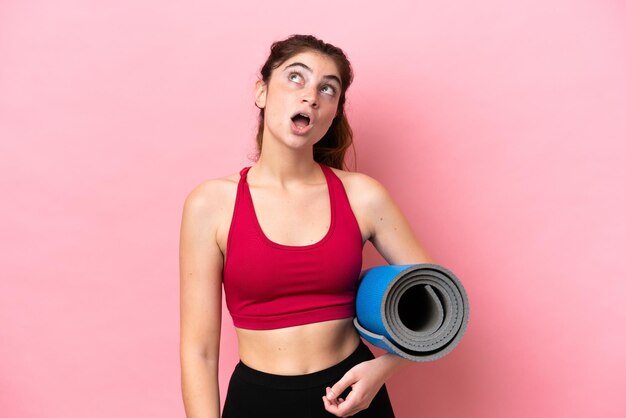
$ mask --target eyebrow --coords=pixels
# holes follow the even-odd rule
[[[295,62],[285,67],[285,71],[286,70],[292,67],[301,67],[312,73],[313,71],[310,67],[303,63],[297,62]],[[322,77],[324,78],[322,79],[332,80],[336,81],[339,85],[339,86],[343,86],[342,85],[340,78],[334,75],[326,75]]]

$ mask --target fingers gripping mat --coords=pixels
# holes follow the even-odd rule
[[[372,344],[409,360],[421,362],[435,360],[444,356],[454,349],[462,337],[468,324],[469,310],[467,294],[462,284],[452,272],[438,265],[432,264],[414,264],[412,265],[394,265],[373,267],[365,272],[359,284],[356,300],[356,316],[354,323],[361,336]]]

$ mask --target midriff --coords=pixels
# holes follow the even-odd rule
[[[251,368],[268,373],[280,375],[299,375],[311,373],[331,367],[347,357],[357,348],[360,338],[352,322],[352,318],[341,319],[270,330],[253,330],[236,328],[239,345],[239,355],[242,362]]]

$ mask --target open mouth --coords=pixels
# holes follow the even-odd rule
[[[301,114],[297,114],[291,118],[294,124],[297,128],[301,129],[308,126],[310,123],[310,117],[304,114],[300,113]]]

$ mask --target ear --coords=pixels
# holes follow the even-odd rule
[[[259,109],[261,109],[265,108],[267,92],[267,87],[266,83],[262,80],[258,80],[256,83],[255,104]]]

